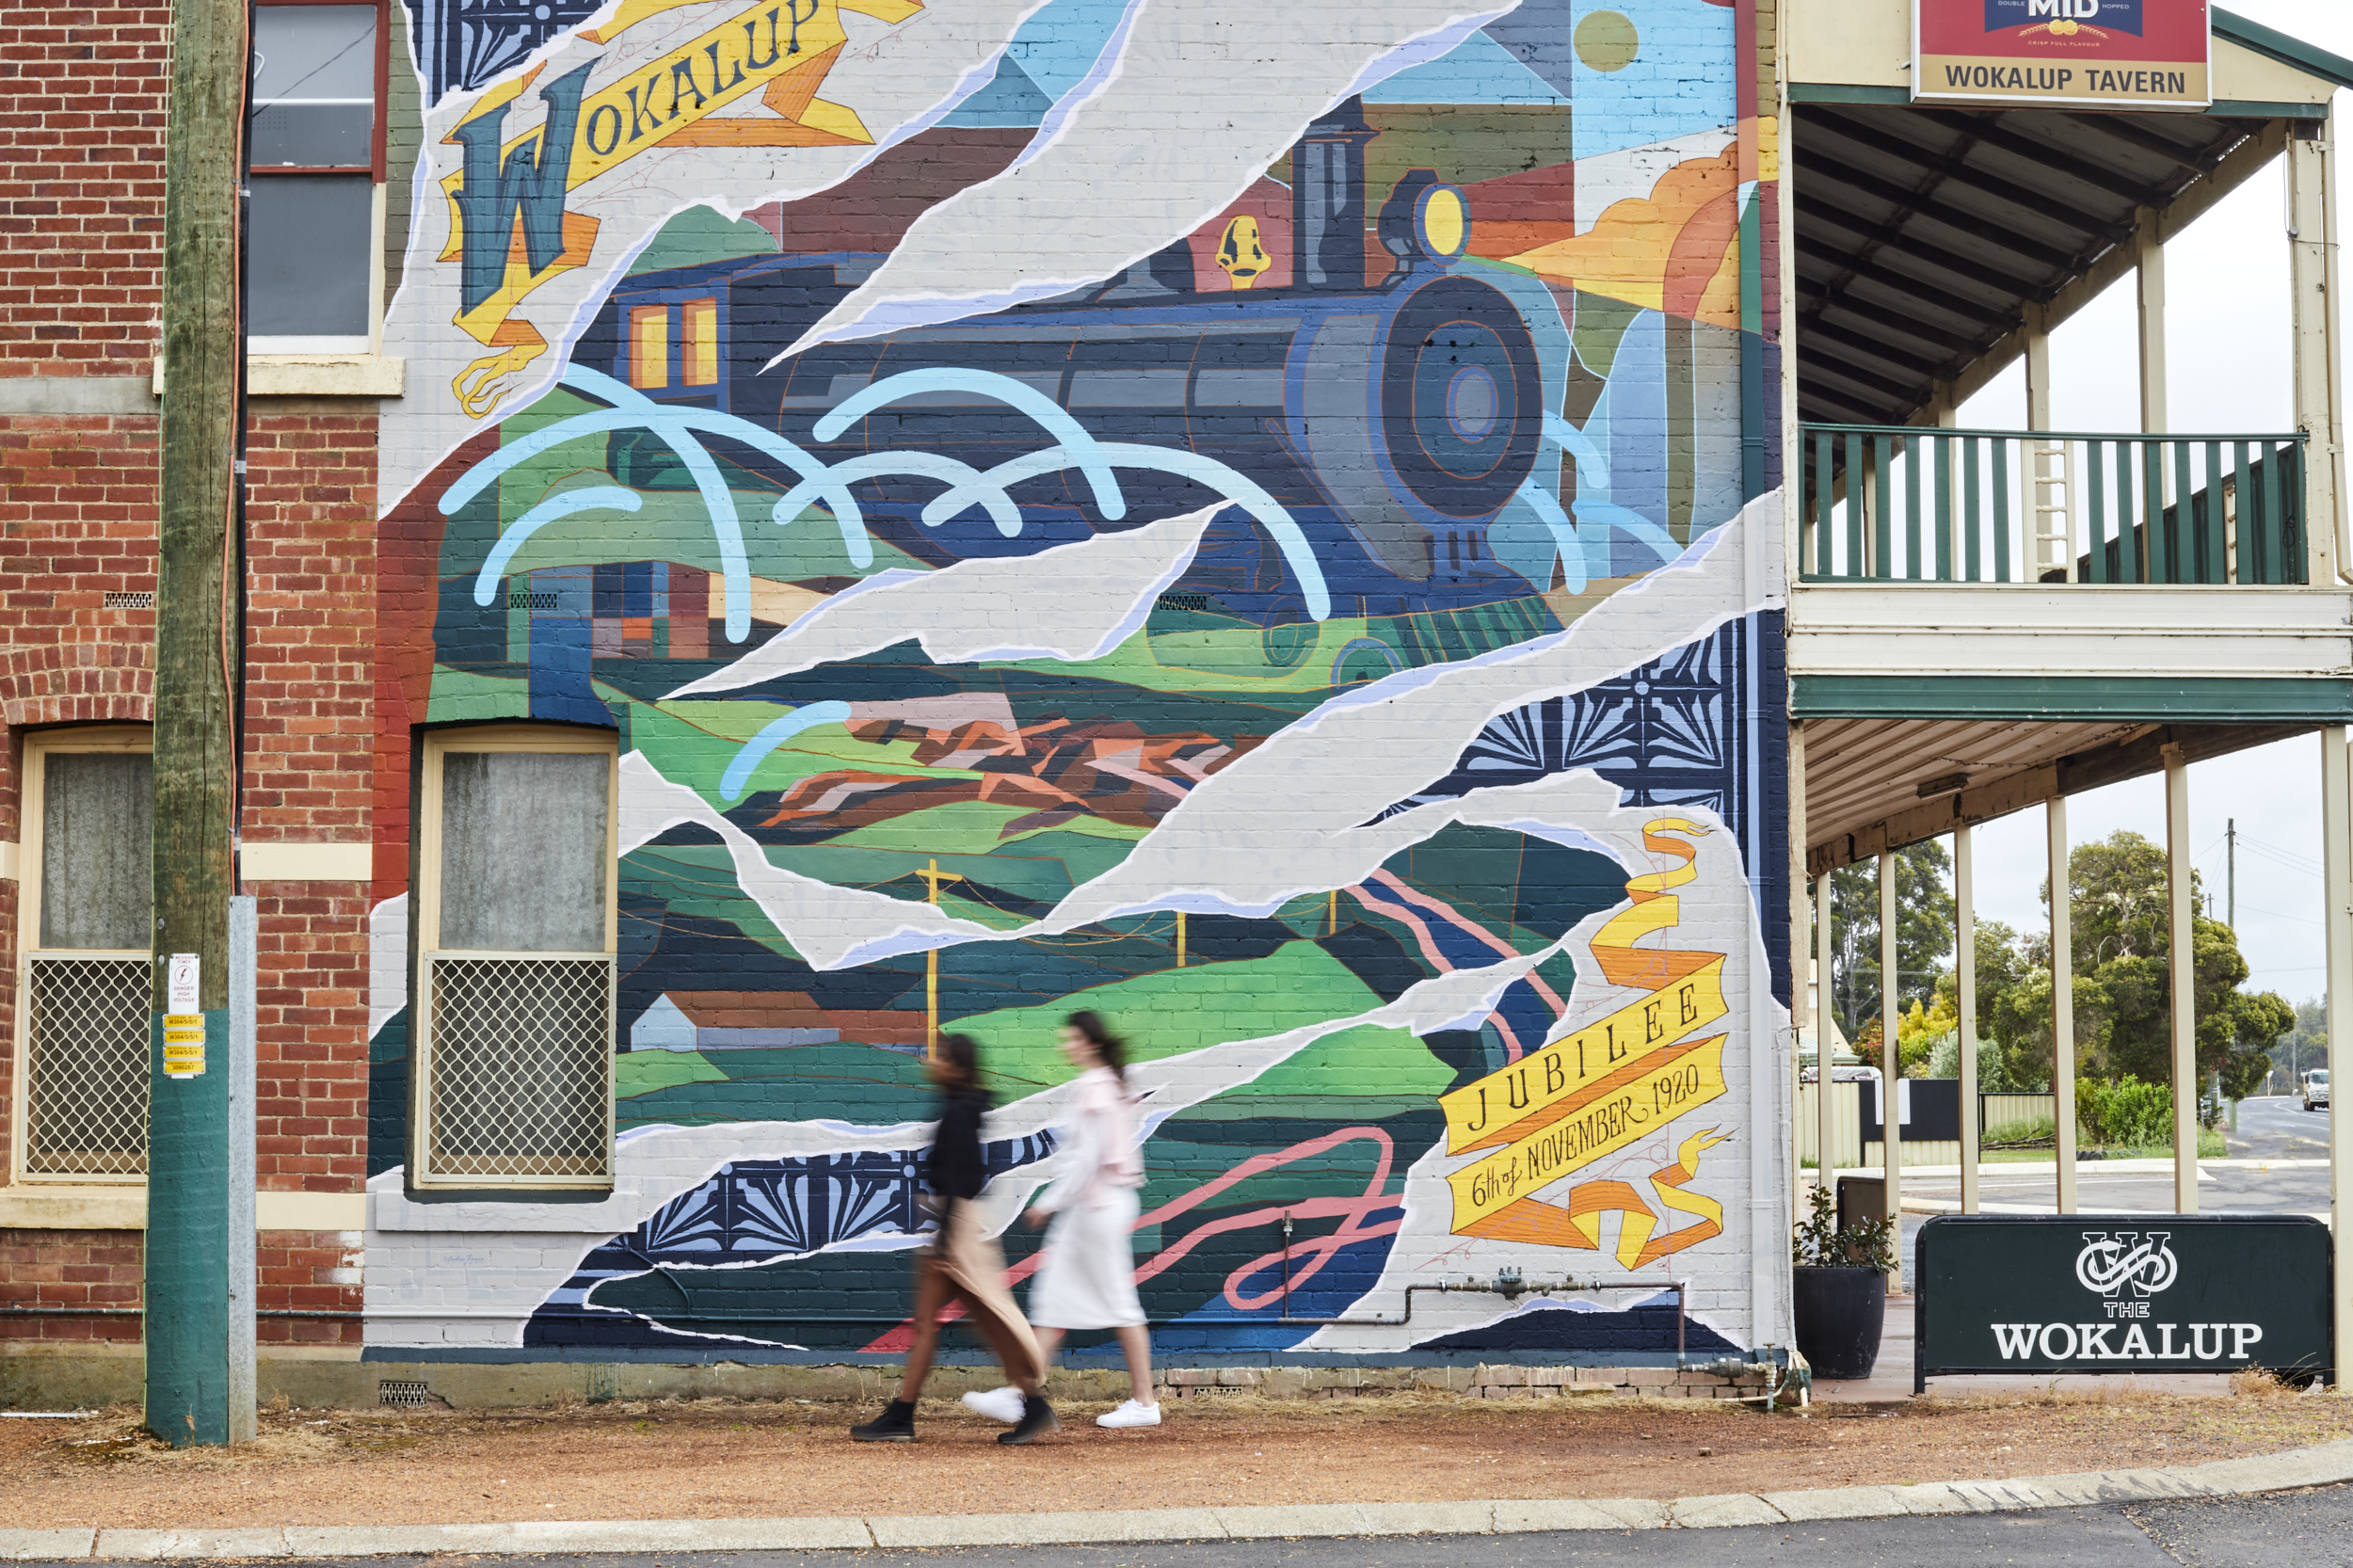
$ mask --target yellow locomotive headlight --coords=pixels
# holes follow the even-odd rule
[[[1435,260],[1446,261],[1460,257],[1466,248],[1472,225],[1466,198],[1459,187],[1444,184],[1432,185],[1421,194],[1415,207],[1415,234],[1424,253]]]

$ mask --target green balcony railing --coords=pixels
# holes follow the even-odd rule
[[[1805,581],[2017,584],[2304,584],[2307,577],[2303,435],[2169,435],[2007,431],[1803,424],[1801,571]]]

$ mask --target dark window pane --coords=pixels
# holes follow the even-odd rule
[[[281,103],[261,106],[252,123],[251,161],[258,169],[273,166],[369,168],[372,164],[372,108],[367,104]]]
[[[248,261],[251,330],[255,336],[367,336],[373,188],[366,176],[261,176],[253,180]]]
[[[47,757],[43,775],[40,947],[49,950],[121,950],[150,947],[152,770],[149,755],[121,753],[58,753]]]

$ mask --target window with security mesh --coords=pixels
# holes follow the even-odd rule
[[[33,907],[22,929],[20,1060],[24,1064],[22,1129],[16,1151],[18,1174],[26,1180],[141,1181],[147,1167],[152,1012],[150,954],[152,765],[145,731],[60,732],[27,746],[28,837],[24,892]]]
[[[613,749],[600,739],[504,728],[437,736],[427,741],[427,799],[421,860],[427,895],[422,911],[415,1181],[419,1186],[603,1186],[610,1183],[613,1111]]]
[[[67,954],[29,955],[24,988],[27,1026],[28,1090],[23,1166],[27,1176],[143,1176],[147,1167],[151,1004],[148,957],[114,958]]]

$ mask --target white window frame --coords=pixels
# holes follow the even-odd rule
[[[416,868],[417,956],[412,974],[408,1186],[418,1189],[610,1190],[613,1185],[617,962],[618,747],[615,732],[535,725],[492,725],[430,731],[423,738]],[[602,960],[605,969],[604,1131],[602,1170],[592,1174],[486,1175],[436,1171],[431,1156],[431,1106],[434,1065],[433,968],[442,959]],[[443,763],[453,754],[486,752],[600,755],[608,760],[602,951],[597,953],[501,952],[440,948]]]
[[[46,771],[49,757],[71,754],[152,754],[152,728],[145,725],[111,725],[72,728],[27,733],[23,739],[16,943],[13,968],[16,984],[10,1104],[9,1175],[13,1184],[143,1190],[148,1182],[145,1173],[36,1173],[27,1170],[32,1085],[31,970],[34,958],[53,954],[40,946],[45,833]],[[78,959],[136,959],[144,966],[152,964],[152,948],[133,950],[55,950],[55,954]]]

